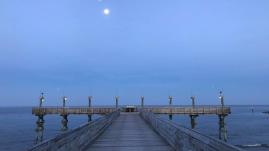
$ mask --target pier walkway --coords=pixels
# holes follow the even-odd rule
[[[171,151],[173,150],[169,145],[169,144],[164,141],[162,137],[157,134],[144,120],[140,117],[138,111],[133,113],[122,113],[109,127],[105,132],[94,141],[87,151],[121,151],[125,150],[132,151],[142,150],[167,151]]]

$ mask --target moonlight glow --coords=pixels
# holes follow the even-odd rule
[[[110,14],[110,10],[107,8],[103,10],[103,12],[105,15],[109,15]]]

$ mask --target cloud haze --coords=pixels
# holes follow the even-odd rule
[[[94,95],[94,104],[114,104],[113,96],[117,95],[121,96],[120,104],[139,104],[139,96],[145,95],[145,104],[168,104],[167,95],[175,96],[175,104],[190,104],[190,95],[197,95],[197,104],[219,104],[217,97],[220,88],[224,91],[226,104],[268,104],[269,96],[268,90],[269,78],[269,1],[265,0],[253,1],[248,0],[224,1],[204,0],[206,1],[178,0],[166,1],[162,0],[134,1],[118,0],[88,1],[84,0],[78,1],[50,0],[46,1],[24,0],[0,0],[0,98],[1,106],[26,105],[37,105],[40,92],[45,92],[47,100],[45,105],[61,105],[60,96],[65,95],[70,98],[69,105],[82,105],[87,104],[87,95]],[[110,15],[102,14],[105,7],[110,9]]]

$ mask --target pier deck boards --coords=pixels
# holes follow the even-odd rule
[[[93,142],[89,147],[87,151],[121,151],[125,150],[132,151],[172,151],[173,149],[148,125],[139,115],[139,113],[121,113],[121,114],[104,133]]]

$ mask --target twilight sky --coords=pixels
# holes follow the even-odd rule
[[[0,106],[19,106],[38,105],[38,97],[40,92],[44,92],[46,97],[45,105],[61,105],[61,96],[65,95],[69,98],[67,105],[87,105],[87,95],[93,95],[93,105],[114,104],[114,95],[120,95],[120,104],[139,104],[139,96],[145,95],[145,104],[168,104],[168,94],[175,97],[174,104],[190,104],[190,96],[194,94],[197,98],[197,104],[219,104],[218,93],[220,89],[224,91],[226,104],[269,104],[269,0],[263,0],[168,0],[51,0],[41,1],[35,0],[0,0]],[[104,15],[103,11],[107,7],[110,11],[110,15]]]

